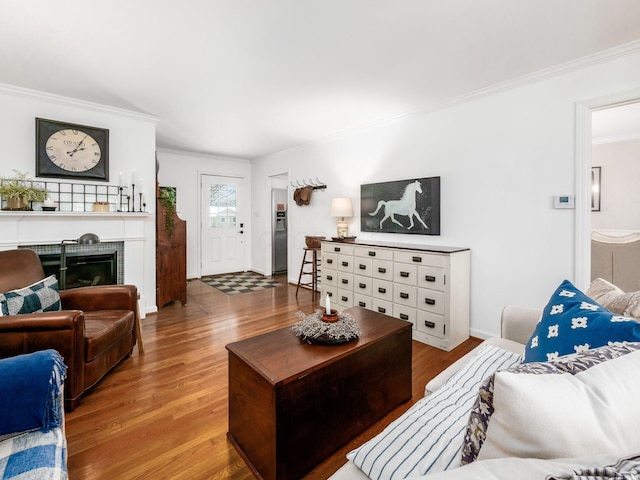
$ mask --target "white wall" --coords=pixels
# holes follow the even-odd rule
[[[640,182],[640,139],[617,142],[597,144],[592,146],[592,166],[601,166],[601,208],[599,212],[592,212],[591,217],[592,229],[640,230],[640,190],[638,186]]]
[[[186,221],[187,233],[187,278],[197,278],[201,277],[200,258],[200,175],[204,174],[224,176],[242,177],[246,179],[247,191],[244,203],[246,211],[243,217],[247,219],[245,231],[246,252],[245,259],[245,270],[250,269],[251,239],[252,226],[249,217],[250,206],[252,201],[251,182],[251,166],[248,160],[221,157],[167,149],[159,149],[157,154],[159,166],[158,177],[159,185],[177,187],[177,212],[179,217]],[[243,218],[239,214],[239,222]],[[266,184],[271,185],[267,178]]]
[[[543,307],[555,287],[565,278],[573,279],[575,251],[575,210],[553,210],[552,195],[575,193],[575,103],[580,101],[640,87],[640,52],[559,73],[476,97],[435,112],[408,116],[370,129],[334,137],[268,156],[253,161],[253,269],[264,269],[270,258],[270,244],[263,240],[268,238],[268,177],[272,171],[290,171],[291,180],[317,177],[328,185],[326,192],[315,192],[309,206],[299,207],[290,202],[289,272],[299,271],[305,235],[335,235],[335,219],[329,217],[330,198],[347,195],[353,198],[356,216],[350,223],[350,232],[360,238],[397,242],[470,247],[471,251],[471,325],[473,334],[483,336],[499,334],[499,317],[504,304],[516,304]],[[359,232],[359,185],[366,183],[426,177],[441,176],[441,236],[425,236],[365,233]]]
[[[28,173],[33,179],[35,175],[35,118],[37,117],[109,129],[109,185],[119,185],[119,172],[123,172],[123,177],[128,180],[134,168],[138,178],[136,192],[143,190],[153,198],[155,173],[155,129],[157,117],[123,110],[0,84],[0,176],[9,177],[14,175],[13,169]],[[146,217],[144,228],[144,261],[140,264],[144,271],[144,285],[137,285],[146,303],[146,312],[155,311],[155,205],[151,201],[147,208],[152,214]],[[94,183],[102,186],[105,182],[78,181],[73,183]],[[57,179],[48,177],[41,179],[53,181]],[[58,179],[64,182],[74,182],[67,179]]]

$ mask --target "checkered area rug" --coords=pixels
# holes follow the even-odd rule
[[[241,272],[237,273],[223,274],[202,277],[201,281],[229,295],[253,292],[280,286],[281,283],[264,276],[251,272]]]

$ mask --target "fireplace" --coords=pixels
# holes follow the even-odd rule
[[[117,251],[113,250],[106,252],[72,252],[66,254],[66,289],[95,285],[110,285],[117,284]],[[46,276],[53,275],[60,278],[60,254],[40,254],[39,256]]]

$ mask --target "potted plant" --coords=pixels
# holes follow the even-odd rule
[[[0,194],[6,201],[6,210],[30,210],[29,202],[43,202],[47,197],[47,192],[44,188],[34,185],[33,180],[29,179],[27,174],[14,169],[15,176],[11,178],[6,178],[0,179]]]

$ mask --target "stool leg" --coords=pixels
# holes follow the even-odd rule
[[[299,276],[296,291],[296,297],[297,297],[301,282],[301,279],[303,274],[304,266],[305,264],[307,251],[305,249],[303,256],[302,262],[301,264]]]

